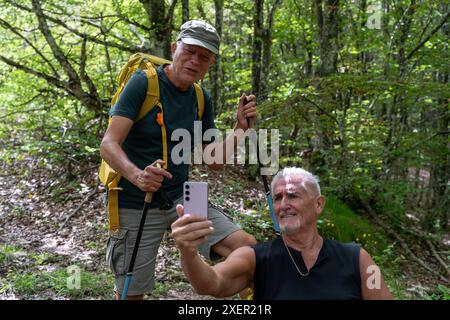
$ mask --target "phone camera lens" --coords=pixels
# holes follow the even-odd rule
[[[185,188],[188,189],[190,188],[190,185],[188,184],[186,184]]]
[[[185,194],[188,195],[191,193],[188,191],[186,191]]]
[[[185,200],[188,201],[191,199],[189,197],[185,197]]]

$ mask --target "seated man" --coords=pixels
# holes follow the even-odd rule
[[[197,293],[219,297],[229,297],[248,287],[253,287],[255,300],[262,299],[268,300],[277,299],[393,299],[378,268],[369,254],[357,244],[346,244],[323,238],[317,231],[317,218],[324,208],[325,198],[321,195],[318,179],[309,172],[299,168],[285,168],[274,177],[271,187],[275,214],[282,234],[277,239],[250,247],[241,247],[231,253],[223,262],[210,267],[199,255],[197,249],[214,230],[210,221],[183,214],[183,205],[177,205],[178,218],[172,225],[172,234],[181,253],[182,268]]]

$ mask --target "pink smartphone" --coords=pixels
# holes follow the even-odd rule
[[[202,182],[186,181],[183,185],[183,197],[184,213],[189,214],[193,216],[198,216],[207,219],[208,203],[208,185],[206,182]]]

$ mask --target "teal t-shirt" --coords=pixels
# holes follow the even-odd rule
[[[197,98],[193,85],[186,91],[181,91],[174,86],[167,77],[162,66],[157,69],[160,88],[160,101],[163,107],[168,143],[168,170],[174,177],[170,180],[165,178],[162,184],[164,191],[174,200],[182,196],[183,182],[188,179],[189,169],[189,163],[173,164],[171,157],[172,149],[181,141],[171,141],[172,132],[180,127],[189,131],[191,138],[191,151],[194,143],[194,121],[198,120],[197,109]],[[155,119],[160,108],[154,107],[146,116],[134,124],[121,147],[130,159],[138,168],[143,169],[158,159],[163,159],[162,148],[162,137],[161,128]],[[134,121],[137,116],[146,96],[148,82],[145,73],[139,69],[131,77],[121,94],[116,104],[111,107],[110,115],[126,117]],[[119,187],[123,189],[119,194],[119,208],[141,209],[144,203],[145,193],[123,177],[119,183]],[[205,107],[202,119],[202,137],[205,130],[215,127],[211,99],[208,93],[203,90],[205,98]],[[159,204],[154,201],[151,206],[156,208]]]

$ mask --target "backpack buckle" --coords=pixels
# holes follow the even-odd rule
[[[116,238],[118,237],[120,233],[120,229],[112,229],[114,230],[109,230],[109,235],[113,237],[117,237]]]

